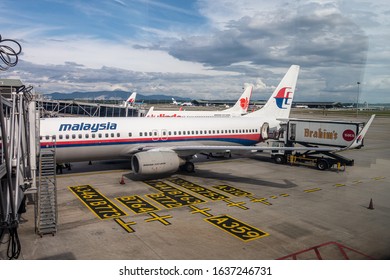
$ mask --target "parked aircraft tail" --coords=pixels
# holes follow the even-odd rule
[[[228,112],[237,112],[241,114],[242,115],[247,113],[247,110],[249,106],[250,99],[252,94],[253,86],[247,86],[240,98],[238,100],[233,107],[222,111],[225,113]]]
[[[267,102],[261,109],[247,115],[248,117],[269,116],[273,116],[277,119],[285,119],[289,118],[290,113],[296,85],[300,67],[299,65],[291,65],[291,66],[275,90],[272,95]]]

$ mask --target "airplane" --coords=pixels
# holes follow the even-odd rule
[[[244,91],[234,106],[228,109],[223,110],[219,111],[182,111],[184,110],[176,111],[155,111],[152,106],[144,117],[237,117],[246,114],[249,106],[249,101],[251,97],[253,86],[248,86]]]
[[[179,169],[188,172],[193,172],[195,168],[192,159],[197,154],[206,153],[231,153],[237,154],[276,149],[269,146],[254,146],[259,143],[263,142],[277,133],[280,128],[281,119],[288,119],[294,94],[299,70],[299,65],[292,65],[287,72],[278,86],[262,109],[241,117],[231,118],[216,117],[210,118],[206,121],[202,118],[150,118],[138,117],[128,118],[124,117],[102,118],[97,117],[49,118],[40,120],[40,150],[56,148],[56,164],[83,161],[117,159],[129,159],[133,173],[137,175],[161,175],[175,172]],[[293,151],[300,150],[335,151],[340,149],[333,147],[281,147],[277,149]],[[355,146],[361,145],[364,134],[360,133],[357,137],[359,141]]]
[[[172,103],[173,105],[184,106],[192,106],[194,105],[190,102],[177,102],[173,97],[172,99]]]
[[[132,92],[132,93],[127,100],[123,102],[123,107],[133,106],[135,103],[137,93],[136,92]]]

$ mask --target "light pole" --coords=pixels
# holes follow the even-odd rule
[[[357,82],[357,93],[356,108],[356,117],[358,117],[359,103],[360,88],[359,85],[360,87],[360,82]]]

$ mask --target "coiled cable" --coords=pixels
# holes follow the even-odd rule
[[[2,39],[1,34],[0,37],[0,70],[5,72],[8,68],[16,66],[18,62],[18,55],[21,53],[22,49],[21,45],[16,41],[11,39]]]

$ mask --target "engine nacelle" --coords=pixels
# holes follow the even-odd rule
[[[172,173],[178,170],[181,163],[181,160],[174,151],[147,151],[145,152],[140,152],[133,155],[131,159],[131,163],[132,169],[135,174],[146,175],[158,174],[167,173]]]

